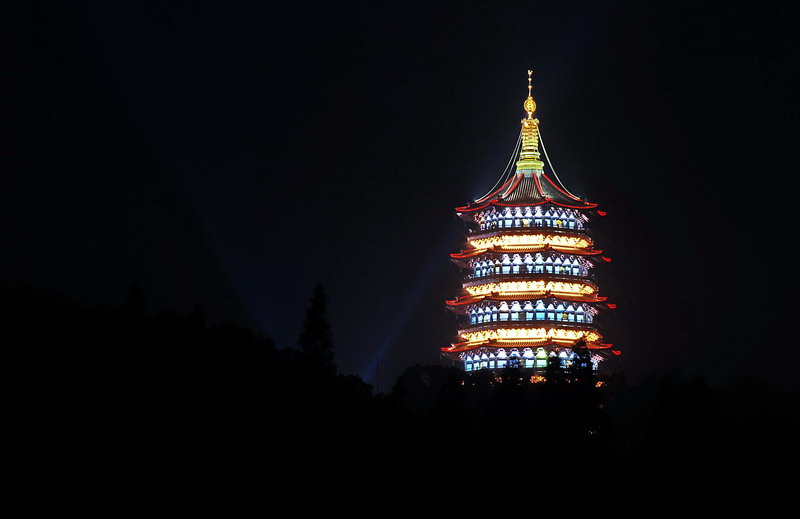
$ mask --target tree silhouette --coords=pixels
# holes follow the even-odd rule
[[[336,367],[334,361],[334,353],[327,313],[327,297],[322,284],[316,284],[310,303],[310,305],[306,310],[306,317],[303,329],[298,341],[303,359],[312,375],[322,376],[328,378],[336,375]]]

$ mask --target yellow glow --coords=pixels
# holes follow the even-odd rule
[[[501,340],[552,339],[567,341],[576,341],[581,338],[591,342],[597,341],[602,338],[598,333],[591,331],[587,331],[557,328],[501,328],[461,333],[461,337],[470,342],[481,342],[492,339],[497,340]]]
[[[490,283],[466,287],[465,290],[471,295],[481,295],[490,294],[496,292],[501,294],[506,293],[520,293],[537,291],[542,292],[549,291],[554,294],[579,294],[590,295],[594,294],[596,289],[591,285],[583,283],[574,283],[555,281],[533,280],[535,281],[514,281]]]
[[[469,243],[474,247],[480,249],[484,249],[496,246],[512,246],[543,245],[548,244],[566,248],[582,249],[590,247],[592,245],[591,241],[583,237],[543,234],[521,234],[517,235],[502,235],[470,240]]]

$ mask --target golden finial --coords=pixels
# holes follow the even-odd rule
[[[536,104],[532,97],[532,70],[528,70],[528,96],[524,103],[524,108],[528,115],[528,119],[532,119],[532,115],[536,108]]]

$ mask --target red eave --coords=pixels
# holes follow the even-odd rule
[[[558,296],[553,295],[550,291],[532,291],[524,294],[524,298],[519,295],[501,297],[497,294],[468,295],[451,300],[445,301],[446,305],[451,306],[460,306],[479,302],[485,299],[498,300],[515,300],[527,298],[530,299],[542,299],[550,297],[566,301],[575,302],[598,303],[606,301],[608,297],[592,296],[568,296],[564,295]]]
[[[500,343],[496,340],[489,339],[489,340],[473,343],[463,342],[451,344],[451,346],[440,348],[443,353],[459,353],[472,350],[486,346],[496,348],[545,347],[549,346],[572,347],[568,344],[574,345],[576,341],[530,340],[532,341],[520,341],[508,344]],[[591,342],[586,345],[591,350],[606,350],[612,348],[611,344]],[[619,355],[617,352],[613,354]]]
[[[482,209],[490,205],[493,205],[503,207],[523,207],[528,206],[532,207],[538,205],[551,204],[563,207],[575,209],[595,209],[599,204],[584,202],[582,206],[562,203],[547,198],[543,201],[539,202],[513,203],[506,203],[498,201],[490,201],[477,206],[466,206],[456,207],[455,211],[459,213],[472,212]]]

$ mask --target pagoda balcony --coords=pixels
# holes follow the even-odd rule
[[[510,235],[532,233],[557,234],[575,236],[575,235],[587,237],[589,234],[586,228],[551,227],[536,225],[527,225],[529,226],[509,227],[482,230],[480,229],[467,229],[465,234],[468,239],[477,239],[507,234]]]
[[[599,329],[591,322],[581,322],[556,319],[528,320],[522,318],[510,319],[504,320],[500,320],[474,324],[464,323],[459,323],[459,333],[475,332],[500,328],[562,328],[596,332]]]
[[[525,268],[521,268],[516,272],[512,271],[504,273],[493,273],[481,275],[476,275],[473,271],[463,275],[464,286],[471,286],[488,282],[508,281],[545,280],[572,282],[587,282],[596,285],[596,278],[595,274],[581,275],[529,270]]]
[[[559,274],[543,272],[538,273],[534,272],[506,273],[477,276],[473,274],[464,276],[463,288],[489,283],[507,281],[559,281],[569,283],[584,283],[593,287],[597,292],[597,286],[595,277],[593,274],[581,276],[566,274]]]

